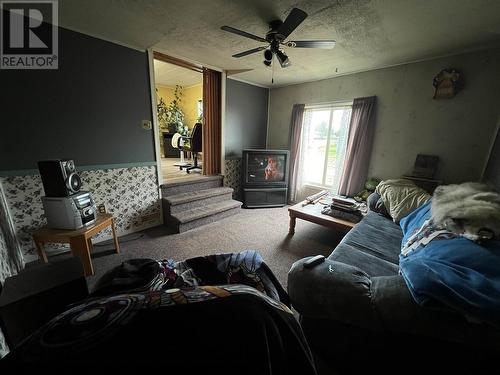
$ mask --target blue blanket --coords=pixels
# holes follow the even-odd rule
[[[489,241],[482,244],[478,244],[460,236],[433,227],[430,221],[430,201],[408,215],[399,222],[404,234],[402,242],[402,252],[400,256],[400,271],[415,301],[420,305],[436,300],[465,315],[491,324],[500,328],[500,241]]]

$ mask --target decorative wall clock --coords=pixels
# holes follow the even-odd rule
[[[435,90],[433,98],[436,99],[447,98],[451,98],[455,96],[458,91],[462,88],[463,78],[461,72],[457,70],[452,68],[451,68],[441,70],[434,78],[433,81],[433,85],[435,88]]]

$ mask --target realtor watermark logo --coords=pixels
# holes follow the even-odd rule
[[[0,41],[0,69],[58,69],[58,5],[57,0],[52,1],[0,1],[1,16]]]

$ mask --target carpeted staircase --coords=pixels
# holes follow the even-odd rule
[[[238,213],[242,203],[232,199],[233,188],[223,187],[223,176],[207,176],[181,180],[161,185],[164,223],[178,233],[184,232]]]

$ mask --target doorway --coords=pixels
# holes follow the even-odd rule
[[[181,181],[185,179],[191,179],[202,178],[203,151],[202,142],[203,112],[203,68],[159,53],[155,52],[153,62],[154,66],[156,106],[158,121],[160,156],[161,184]]]

